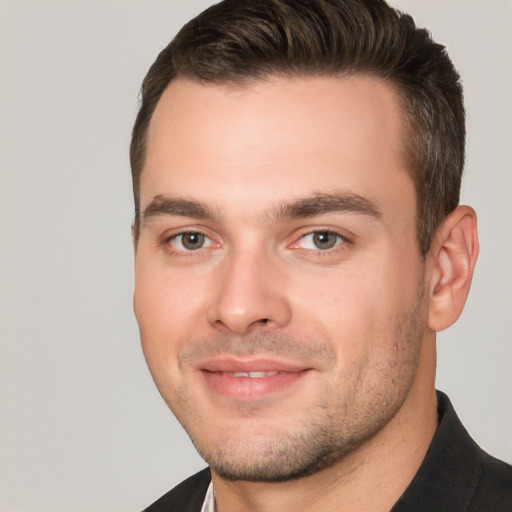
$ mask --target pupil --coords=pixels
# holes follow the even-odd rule
[[[320,249],[329,249],[335,246],[337,240],[337,236],[331,232],[316,232],[313,237],[313,241],[316,247]]]
[[[184,247],[191,250],[197,249],[201,248],[204,243],[204,235],[200,233],[189,233],[185,235],[184,234],[182,242]]]

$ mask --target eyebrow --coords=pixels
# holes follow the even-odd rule
[[[332,212],[344,212],[364,215],[378,219],[382,218],[382,213],[375,203],[368,199],[353,193],[341,192],[333,193],[314,193],[304,198],[295,201],[291,203],[285,203],[276,207],[271,214],[271,218],[281,219],[292,218],[305,218]]]
[[[314,193],[304,198],[300,198],[290,203],[281,203],[275,206],[266,216],[269,221],[306,218],[327,213],[338,212],[344,212],[364,215],[378,219],[382,218],[382,212],[372,201],[356,194],[343,192],[335,193]],[[153,218],[160,216],[179,216],[200,219],[213,220],[218,218],[204,202],[180,198],[167,197],[157,194],[144,210],[141,223],[145,224]]]
[[[199,201],[178,198],[166,197],[161,195],[157,195],[153,199],[146,207],[143,212],[142,219],[143,225],[153,218],[166,215],[173,216],[178,216],[189,217],[199,219],[213,219],[215,216],[208,206]]]

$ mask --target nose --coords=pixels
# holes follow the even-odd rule
[[[287,325],[291,318],[291,310],[289,302],[286,297],[286,288],[283,275],[279,268],[263,255],[246,253],[244,254],[234,254],[224,262],[215,281],[217,285],[207,315],[209,323],[218,330],[235,334],[241,335],[258,328],[275,329]]]

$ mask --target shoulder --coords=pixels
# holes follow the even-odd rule
[[[480,477],[470,504],[469,510],[473,512],[491,510],[498,512],[505,511],[512,511],[512,466],[491,456],[481,449],[480,458],[480,464],[481,470]]]
[[[444,409],[445,436],[443,445],[439,446],[450,456],[442,462],[459,476],[453,476],[448,482],[455,493],[459,490],[464,489],[463,494],[467,498],[467,512],[512,512],[512,466],[507,463],[488,454],[472,439],[460,422],[454,411],[453,407],[446,396],[438,392],[440,410]],[[442,428],[443,420],[439,426]]]
[[[438,410],[439,420],[438,427],[424,460],[414,478],[392,510],[394,512],[429,512],[433,510],[445,512],[512,512],[512,466],[491,456],[481,449],[468,433],[458,418],[448,397],[438,391]]]
[[[190,477],[178,485],[144,510],[144,512],[200,512],[211,478],[210,470],[208,468]]]

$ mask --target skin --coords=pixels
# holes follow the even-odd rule
[[[303,510],[389,510],[419,468],[436,427],[435,370],[435,331],[454,322],[463,305],[469,286],[460,276],[472,270],[477,248],[474,211],[460,208],[447,220],[426,261],[419,254],[415,228],[416,197],[399,151],[403,124],[396,94],[386,83],[363,75],[341,78],[277,78],[244,86],[199,85],[179,78],[168,87],[157,106],[148,133],[147,157],[140,184],[142,221],[136,247],[136,278],[134,306],[146,359],[158,389],[212,469],[218,511],[273,510],[294,507]],[[267,372],[253,377],[235,376],[235,372]],[[450,287],[461,284],[458,296]]]

